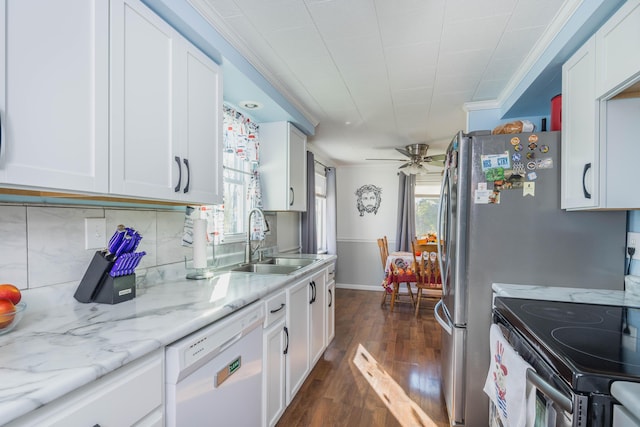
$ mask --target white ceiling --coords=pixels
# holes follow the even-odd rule
[[[417,142],[428,142],[431,146],[429,154],[441,154],[456,131],[466,128],[465,102],[498,100],[514,85],[536,44],[554,28],[553,23],[571,0],[190,0],[201,14],[316,126],[316,134],[308,139],[317,155],[336,165],[365,163],[367,158],[404,158],[394,148]]]

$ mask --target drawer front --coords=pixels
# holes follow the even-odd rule
[[[266,313],[264,326],[265,328],[269,326],[276,321],[284,317],[286,313],[286,292],[282,291],[273,296],[269,298],[265,301],[265,311]]]
[[[29,426],[34,425],[63,427],[100,425],[105,426],[117,426],[134,425],[156,409],[162,406],[163,400],[164,379],[163,352],[156,352],[151,355],[127,365],[90,384],[75,391],[17,420],[9,426]]]

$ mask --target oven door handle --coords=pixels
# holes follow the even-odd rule
[[[573,401],[545,380],[536,372],[532,369],[527,369],[526,373],[527,381],[557,404],[565,411],[570,414],[573,414]]]

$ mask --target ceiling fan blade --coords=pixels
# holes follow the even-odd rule
[[[426,165],[430,167],[436,167],[440,168],[444,167],[444,162],[442,161],[425,161],[425,165]]]
[[[444,161],[446,158],[446,154],[440,154],[436,155],[428,156],[424,159],[426,160],[429,161]]]
[[[397,151],[408,157],[412,157],[411,153],[405,149],[403,148],[395,148]]]
[[[409,162],[406,163],[400,166],[399,166],[398,170],[399,169],[405,168],[411,165],[411,163]]]
[[[406,159],[399,159],[381,158],[367,158],[364,160],[379,161],[401,161],[406,162]]]

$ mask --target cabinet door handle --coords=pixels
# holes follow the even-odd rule
[[[317,292],[316,284],[315,281],[312,281],[313,286],[312,290],[313,288],[313,302],[317,301],[316,300]]]
[[[295,195],[293,187],[290,187],[290,206],[293,206],[294,203]]]
[[[181,166],[180,157],[176,156],[175,157],[174,159],[178,165],[178,166],[179,173],[178,182],[175,188],[174,189],[175,192],[179,192],[180,191],[181,183]]]
[[[282,310],[285,306],[284,302],[283,304],[282,302],[279,308],[270,310],[270,313],[273,314]]]
[[[591,169],[591,163],[588,163],[584,165],[582,181],[584,197],[587,199],[591,199],[591,194],[587,191],[586,186],[586,175],[588,170]]]
[[[183,192],[186,193],[189,191],[190,179],[190,173],[189,160],[185,158],[183,161],[186,167],[187,171],[187,181],[185,186]]]
[[[288,329],[285,325],[284,330],[284,331],[286,339],[286,344],[285,348],[283,352],[284,355],[288,354],[289,342],[289,334]]]
[[[309,302],[309,304],[313,304],[314,300],[313,281],[312,283],[312,281],[308,283],[311,289],[311,298]]]
[[[331,289],[329,289],[328,292],[330,297],[330,301],[329,302],[328,307],[331,307],[332,306],[332,302],[333,298]]]

